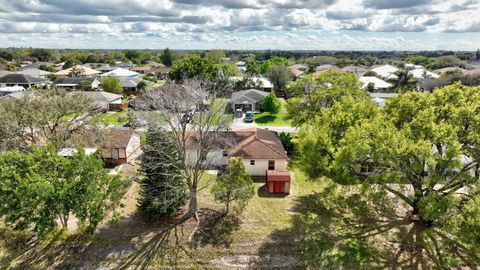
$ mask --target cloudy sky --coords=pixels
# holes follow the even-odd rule
[[[150,49],[170,47],[176,49],[304,49],[337,50],[476,50],[480,45],[480,0],[74,0],[0,0],[0,47],[97,48],[146,48]]]

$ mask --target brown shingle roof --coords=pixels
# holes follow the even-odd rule
[[[108,137],[105,147],[108,148],[121,148],[123,149],[127,147],[129,142],[130,142],[131,138],[135,133],[134,131],[129,129],[127,130],[114,129],[116,130],[112,130]]]
[[[248,159],[288,159],[286,152],[276,132],[258,128],[251,128],[235,131],[231,131],[219,133],[215,141],[215,148],[229,150],[229,157],[242,157]],[[194,149],[198,144],[197,136],[191,135],[187,141],[186,147],[189,149]]]

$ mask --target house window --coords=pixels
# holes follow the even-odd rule
[[[250,165],[255,165],[255,160],[250,160]]]
[[[228,156],[228,150],[223,150],[223,156],[226,157]]]
[[[268,163],[268,170],[275,170],[275,161],[273,160],[269,160]]]

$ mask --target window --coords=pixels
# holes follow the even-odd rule
[[[275,170],[275,161],[273,160],[269,160],[268,163],[268,170]]]
[[[255,165],[255,160],[250,160],[250,165]]]
[[[228,150],[223,150],[223,156],[226,157],[228,156]]]

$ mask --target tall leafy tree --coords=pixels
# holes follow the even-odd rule
[[[123,92],[123,88],[120,81],[117,77],[111,76],[107,76],[102,82],[102,86],[103,90],[107,92],[119,94]]]
[[[16,229],[22,229],[31,228],[40,235],[47,233],[57,227],[57,221],[67,230],[68,218],[72,214],[87,224],[92,232],[103,218],[106,211],[114,207],[121,197],[120,190],[122,183],[119,178],[110,175],[103,167],[103,162],[97,155],[86,156],[83,149],[77,149],[77,154],[70,158],[62,157],[57,154],[57,149],[51,145],[46,147],[32,147],[26,152],[13,151],[0,154],[0,179],[2,179],[0,187],[0,216],[4,217],[7,224]]]
[[[436,253],[450,251],[449,256],[457,259],[451,260],[439,259],[440,266],[445,267],[451,262],[458,260],[471,267],[480,263],[478,237],[479,223],[472,222],[480,217],[480,208],[474,206],[480,198],[479,190],[480,122],[478,115],[480,111],[480,87],[467,87],[457,84],[429,93],[406,93],[388,102],[385,109],[378,108],[372,101],[350,97],[345,98],[329,108],[324,108],[320,115],[300,132],[297,165],[312,179],[327,177],[340,184],[359,184],[362,189],[374,191],[385,198],[383,203],[401,205],[409,211],[405,219],[423,225],[422,247],[427,250],[436,248]],[[383,196],[387,194],[394,196],[396,200]]]
[[[219,71],[218,66],[211,59],[207,58],[203,58],[197,55],[189,55],[189,56],[176,62],[172,67],[172,69],[169,74],[170,79],[175,81],[180,82],[185,79],[198,78],[206,79],[210,79],[215,77]]]
[[[268,112],[272,114],[276,114],[280,111],[281,107],[281,103],[279,99],[276,97],[275,93],[272,92],[265,96],[260,103],[260,105],[263,110]]]
[[[271,58],[266,61],[261,65],[259,70],[261,74],[266,74],[272,65],[279,65],[288,66],[288,59],[281,57],[275,57]]]
[[[223,173],[218,178],[212,189],[212,192],[216,201],[220,202],[225,204],[225,212],[229,213],[232,202],[235,203],[238,211],[242,211],[245,207],[250,199],[253,198],[254,192],[254,185],[251,177],[245,170],[243,159],[240,157],[233,157],[229,159],[229,164]]]
[[[281,92],[285,93],[286,92],[287,82],[292,80],[292,74],[288,67],[284,65],[274,65],[270,66],[267,72],[267,76],[272,83],[273,83],[274,89],[277,92]]]
[[[326,71],[316,78],[309,76],[302,78],[291,85],[289,90],[293,98],[289,99],[286,107],[287,111],[287,118],[291,120],[295,126],[299,126],[321,115],[323,109],[331,107],[336,102],[341,101],[344,97],[353,96],[369,99],[368,93],[361,88],[361,84],[355,74],[349,72],[345,73],[333,71]]]
[[[143,148],[142,163],[142,168],[145,175],[140,182],[141,186],[139,206],[142,211],[151,217],[158,217],[173,213],[186,203],[188,196],[185,182],[182,176],[178,162],[179,158],[172,135],[167,132],[151,128],[146,135],[146,141]]]

